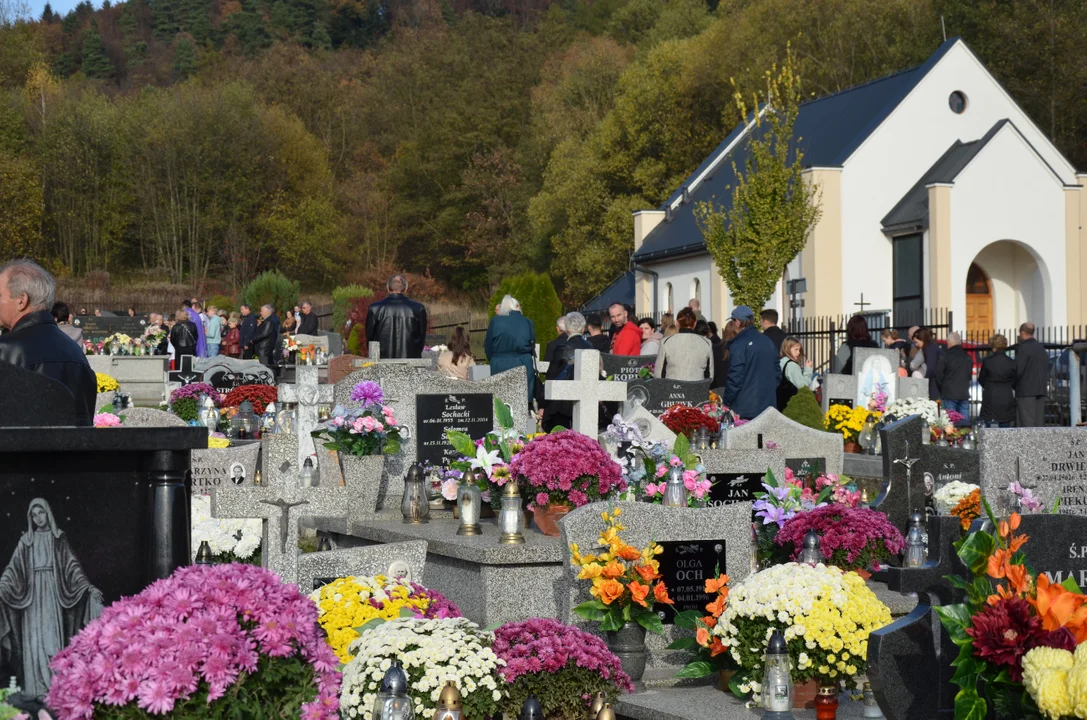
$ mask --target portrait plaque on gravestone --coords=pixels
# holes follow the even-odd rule
[[[705,592],[705,580],[714,578],[718,572],[726,574],[725,540],[678,541],[660,541],[663,552],[658,557],[662,579],[674,604],[670,606],[661,605],[660,615],[663,623],[672,624],[677,613],[689,610],[704,612],[706,605],[716,598]]]
[[[817,477],[826,474],[826,458],[820,457],[813,457],[809,458],[786,458],[785,464],[787,468],[793,472],[796,477],[806,477],[810,475]]]
[[[489,393],[449,393],[445,394],[422,394],[416,396],[417,462],[441,465],[449,458],[454,458],[457,454],[445,437],[445,430],[457,430],[468,434],[473,440],[481,438],[494,428],[494,404],[493,395]]]

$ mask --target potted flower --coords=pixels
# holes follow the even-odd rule
[[[865,407],[851,408],[845,405],[836,404],[830,406],[825,418],[825,425],[828,430],[842,433],[845,451],[851,453],[859,453],[861,450],[858,442],[860,434],[869,420],[878,421],[882,415],[877,411],[871,411]]]
[[[256,384],[249,384],[233,388],[222,400],[221,408],[238,408],[245,402],[251,402],[256,415],[262,415],[267,404],[274,402],[278,399],[278,391],[275,386]]]
[[[958,481],[950,481],[942,487],[936,490],[933,494],[933,499],[938,514],[942,515],[946,515],[975,489],[979,489],[978,485],[971,484]]]
[[[557,521],[572,509],[599,500],[604,500],[627,489],[618,464],[601,447],[598,441],[576,431],[564,430],[547,435],[537,436],[526,444],[523,450],[512,459],[509,468],[512,475],[524,483],[537,526],[545,535],[558,536]]]
[[[506,685],[507,696],[502,699],[499,709],[509,717],[516,717],[528,695],[534,696],[540,701],[545,717],[551,720],[581,720],[587,716],[590,699],[602,692],[606,702],[613,704],[621,692],[631,693],[634,689],[631,680],[619,667],[620,661],[597,636],[551,619],[536,619],[505,624],[495,631],[494,652],[506,665],[498,670]]]
[[[788,563],[769,568],[749,576],[731,588],[726,609],[710,632],[726,647],[738,669],[735,681],[729,686],[742,697],[750,693],[755,703],[759,701],[766,644],[773,629],[781,630],[786,640],[792,667],[792,677],[797,686],[796,707],[812,707],[817,683],[839,686],[842,681],[860,682],[865,671],[869,632],[891,623],[890,611],[875,595],[859,575],[823,565]]]
[[[329,720],[337,719],[339,682],[336,657],[319,634],[316,606],[292,585],[283,583],[272,571],[250,565],[190,565],[105,609],[101,616],[83,628],[51,662],[53,678],[46,702],[60,720],[91,718],[110,720],[162,715],[177,718],[234,717],[301,717]],[[110,672],[88,672],[88,668],[109,668]]]
[[[461,617],[460,611],[441,594],[417,584],[393,577],[379,575],[375,577],[353,577],[340,578],[314,591],[310,596],[319,609],[318,621],[327,636],[327,641],[342,663],[349,663],[354,656],[347,648],[358,638],[366,625],[374,620],[387,621],[402,617],[437,618]]]
[[[577,606],[574,611],[585,619],[599,623],[600,629],[607,633],[609,647],[622,657],[624,671],[637,685],[645,671],[645,634],[648,629],[662,635],[663,624],[654,609],[657,604],[673,604],[662,580],[656,558],[664,549],[653,541],[640,550],[625,543],[619,535],[626,528],[620,524],[621,508],[616,508],[610,513],[605,511],[601,515],[605,525],[597,544],[603,551],[593,554],[582,554],[577,544],[571,544],[571,565],[580,570],[577,578],[591,581],[590,595],[594,598]]]
[[[212,562],[217,564],[241,562],[261,566],[262,521],[258,519],[242,519],[214,518],[211,514],[211,500],[210,495],[199,493],[192,495],[191,546],[192,554],[195,558],[202,542],[208,542],[212,555]]]
[[[702,508],[707,506],[712,483],[707,479],[705,467],[697,456],[690,452],[689,442],[685,436],[678,434],[672,450],[658,443],[651,446],[648,452],[642,455],[642,472],[635,471],[626,475],[626,479],[629,485],[632,477],[638,477],[635,494],[640,499],[657,504],[663,503],[668,476],[673,468],[677,468],[682,473],[685,487],[688,493],[688,507]]]
[[[705,411],[701,409],[687,405],[676,404],[669,408],[660,417],[660,421],[677,435],[690,436],[704,427],[711,436],[716,435],[720,428],[720,422]]]
[[[184,385],[170,393],[168,410],[183,420],[190,423],[197,420],[201,409],[200,401],[203,396],[209,398],[217,408],[223,405],[224,398],[214,387],[207,383],[200,382]]]
[[[729,591],[729,577],[719,573],[705,581],[705,592],[714,599],[705,606],[705,614],[693,609],[676,614],[675,626],[695,631],[694,637],[683,637],[675,640],[668,649],[693,651],[694,656],[675,677],[680,678],[701,678],[716,672],[719,677],[719,688],[728,690],[735,681],[736,665],[721,638],[712,633],[725,609]]]
[[[791,551],[791,558],[795,560],[802,549],[805,535],[810,531],[816,532],[821,538],[820,547],[829,564],[846,571],[853,570],[866,576],[870,570],[878,570],[881,564],[905,550],[905,540],[899,530],[891,524],[884,513],[864,508],[853,508],[837,505],[828,505],[798,514],[783,525],[774,540],[776,544]]]
[[[966,568],[966,574],[950,578],[955,586],[966,593],[964,603],[935,608],[951,640],[960,648],[955,664],[959,670],[951,680],[961,688],[955,699],[956,718],[987,717],[991,707],[1012,709],[1015,717],[1082,717],[1087,697],[1087,685],[1082,682],[1087,665],[1082,647],[1087,638],[1087,599],[1071,576],[1059,584],[1051,582],[1045,573],[1032,574],[1022,549],[1029,537],[1016,534],[1022,518],[1016,513],[998,522],[986,502],[983,506],[993,529],[971,532],[956,545],[958,557]]]
[[[120,383],[114,378],[105,373],[96,372],[97,392],[98,394],[107,393],[113,393],[120,390]]]
[[[503,686],[499,671],[503,664],[492,648],[495,637],[465,618],[431,619],[402,618],[383,623],[376,623],[350,644],[347,650],[355,656],[343,669],[341,707],[344,717],[369,718],[385,670],[393,659],[399,659],[408,680],[408,688],[416,718],[430,718],[434,712],[440,693],[447,681],[453,681],[461,692],[464,718],[482,718],[494,716],[503,697]]]

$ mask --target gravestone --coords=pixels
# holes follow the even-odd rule
[[[229,486],[250,486],[254,484],[261,448],[261,442],[245,442],[226,448],[206,448],[192,451],[192,492],[197,493],[207,493],[214,489]]]
[[[418,425],[416,395],[451,395],[459,398],[470,390],[472,394],[484,394],[492,397],[497,396],[510,405],[514,421],[520,431],[527,434],[533,431],[535,424],[529,414],[526,391],[527,377],[523,367],[518,367],[470,385],[417,367],[379,362],[356,371],[335,386],[333,396],[335,405],[358,406],[350,400],[351,391],[357,383],[367,380],[379,382],[385,394],[384,404],[392,408],[400,426],[406,430],[400,453],[386,458],[380,493],[381,508],[398,508],[403,490],[403,480],[408,468],[418,457],[417,435],[420,429]],[[438,430],[432,427],[427,432]]]
[[[493,396],[489,393],[446,393],[442,394],[416,394],[416,432],[417,461],[425,464],[444,465],[450,460],[456,459],[459,455],[446,440],[445,430],[456,430],[465,433],[474,440],[480,439],[495,427]]]
[[[643,407],[624,403],[622,416],[625,421],[636,426],[644,439],[648,441],[661,444],[669,448],[673,448],[677,435],[665,425],[655,416]]]
[[[599,408],[601,402],[614,401],[623,401],[626,397],[626,382],[601,381],[600,351],[579,349],[574,351],[574,380],[550,380],[545,383],[545,400],[573,401],[572,429],[595,438],[599,427]]]
[[[296,367],[296,384],[283,384],[278,387],[278,402],[296,404],[296,412],[294,432],[299,437],[297,463],[301,468],[306,458],[316,454],[316,447],[311,433],[317,428],[319,421],[319,406],[332,404],[333,398],[333,385],[319,383],[319,367],[312,365],[301,365]]]
[[[1040,500],[1048,510],[1059,500],[1058,512],[1062,514],[1087,515],[1087,428],[1055,428],[1021,428],[1011,429],[983,428],[979,429],[980,463],[982,495],[992,506],[997,515],[1007,514],[1013,507],[1013,498],[1007,487],[1017,480]]]
[[[469,366],[468,371],[468,377],[470,381],[476,381],[485,379],[491,377],[491,370],[489,365],[481,365],[478,364]]]
[[[50,676],[49,659],[108,604],[137,592],[189,562],[190,521],[188,477],[191,450],[206,443],[205,434],[191,428],[25,428],[0,430],[0,562],[6,563],[0,573],[0,612],[3,640],[0,644],[0,677],[14,676],[28,698],[44,695]],[[55,616],[60,637],[49,636],[33,617]],[[57,562],[42,565],[34,557],[46,557]],[[23,670],[32,667],[31,678]]]
[[[373,489],[362,483],[347,482],[343,485],[321,483],[316,487],[301,488],[298,480],[297,449],[297,436],[277,434],[262,438],[262,485],[221,485],[212,489],[211,514],[215,518],[263,519],[262,558],[263,565],[277,573],[285,582],[296,583],[299,569],[299,525],[302,520],[316,517],[355,520],[367,515],[365,507],[373,508]]]
[[[675,404],[697,406],[708,401],[711,380],[695,381],[682,381],[663,379],[652,379],[650,380],[638,380],[627,383],[626,401],[631,404],[639,405],[658,417]]]
[[[195,368],[195,356],[185,355],[175,362],[176,369],[167,373],[167,383],[177,383],[181,386],[201,381],[203,374]]]
[[[46,427],[73,426],[78,422],[74,397],[67,387],[58,381],[7,362],[0,362],[0,427]],[[27,408],[33,408],[34,412],[28,412]]]
[[[368,342],[368,349],[369,355],[366,362],[381,363],[385,365],[403,365],[433,370],[437,368],[437,354],[432,354],[418,358],[382,358],[380,352],[380,345],[376,342]],[[361,368],[365,362],[355,360],[355,368]]]
[[[616,381],[623,382],[631,382],[639,379],[641,371],[647,366],[651,374],[656,360],[657,355],[633,356],[616,355],[606,352],[601,358],[603,369],[606,376]]]
[[[981,482],[979,451],[967,450],[957,447],[941,447],[934,444],[921,444],[920,446],[920,459],[914,467],[913,473],[920,473],[926,485],[926,492],[932,492],[953,481],[961,482],[980,486]]]
[[[709,505],[713,507],[741,503],[749,503],[755,500],[753,493],[764,491],[763,485],[766,473],[771,471],[780,483],[784,483],[785,453],[779,450],[756,450],[712,449],[704,451],[695,451],[701,458],[706,469],[707,477],[713,484],[709,493],[710,497]]]
[[[771,444],[786,454],[786,466],[799,473],[804,469],[819,474],[827,473],[838,474],[843,473],[844,452],[840,434],[813,429],[789,419],[774,408],[768,408],[754,420],[729,430],[726,436],[728,449],[753,449],[768,448]]]
[[[146,315],[138,315],[134,317],[108,315],[104,314],[100,317],[94,316],[78,316],[74,318],[73,323],[76,327],[80,327],[86,340],[100,341],[113,334],[120,333],[128,335],[134,338],[141,336],[148,320]]]
[[[667,507],[648,503],[592,503],[572,511],[558,523],[563,557],[562,581],[555,587],[559,600],[559,618],[562,622],[586,626],[586,622],[572,611],[574,607],[590,599],[591,582],[577,579],[578,570],[571,565],[570,544],[575,543],[585,552],[592,552],[604,527],[600,514],[618,507],[622,509],[620,521],[627,529],[622,532],[622,540],[635,548],[643,548],[651,541],[692,545],[708,541],[707,546],[698,556],[698,567],[681,568],[679,564],[661,565],[662,576],[674,578],[675,587],[665,584],[674,600],[681,592],[692,603],[698,573],[713,572],[708,566],[710,553],[717,553],[716,546],[723,545],[721,572],[728,574],[733,585],[749,574],[751,553],[751,505],[747,503],[700,509]],[[668,626],[663,637],[649,633],[646,640],[650,650],[649,666],[682,666],[690,658],[687,652],[665,650],[666,646],[683,632]],[[682,559],[677,545],[668,545],[669,559]],[[657,606],[663,620],[670,620],[670,613]],[[681,570],[691,570],[691,575],[680,575]]]
[[[900,352],[894,349],[856,348],[854,354],[853,376],[856,381],[854,400],[854,407],[866,407],[876,393],[881,391],[887,394],[886,404],[892,404],[898,397],[898,371],[900,359]]]
[[[325,339],[327,343],[326,349],[331,356],[336,357],[343,354],[343,338],[338,332],[319,330],[319,335]]]
[[[242,360],[221,355],[210,358],[199,358],[194,365],[195,370],[201,372],[204,380],[222,394],[227,394],[230,390],[243,385],[267,385],[274,386],[276,383],[273,371],[256,360]]]
[[[135,407],[120,411],[114,413],[125,417],[122,424],[125,427],[184,427],[189,426],[187,422],[174,414],[154,408]],[[206,432],[206,428],[200,428]]]
[[[871,507],[885,513],[892,524],[905,534],[908,527],[909,516],[914,512],[924,512],[926,490],[923,476],[916,466],[922,457],[922,443],[921,436],[923,421],[919,416],[911,416],[885,426],[881,431],[883,466],[883,476],[886,486],[881,494],[871,503]]]
[[[316,350],[317,348],[329,351],[329,342],[326,336],[302,334],[297,334],[292,337],[299,348],[304,348],[312,345]]]
[[[924,378],[905,377],[905,378],[900,377],[898,380],[898,398],[927,398],[929,394],[929,381]]]
[[[354,363],[357,360],[364,364],[367,359],[358,355],[348,354],[335,356],[329,360],[328,375],[329,384],[334,385],[342,380],[357,368]]]
[[[421,540],[405,542],[336,549],[303,554],[299,557],[298,566],[297,585],[303,593],[308,594],[319,587],[344,577],[372,577],[378,575],[389,577],[402,577],[407,581],[422,582],[428,542]]]

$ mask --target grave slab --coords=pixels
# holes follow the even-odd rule
[[[358,576],[372,577],[377,575],[400,576],[407,570],[404,579],[422,584],[426,554],[426,541],[411,541],[364,547],[346,548],[306,553],[299,557],[297,584],[302,593],[308,594],[322,585],[343,577]]]
[[[727,449],[751,449],[766,448],[772,443],[786,454],[786,465],[796,472],[806,460],[812,472],[839,474],[843,473],[844,457],[843,446],[840,435],[807,427],[788,418],[774,408],[769,408],[753,420],[727,432]]]
[[[121,386],[121,390],[132,398],[133,402],[147,404],[161,402],[163,395],[163,375],[169,368],[169,356],[130,356],[89,355],[87,360],[93,370],[114,377]]]
[[[1013,507],[1013,498],[1007,487],[1016,479],[1043,502],[1044,507],[1050,508],[1059,500],[1058,512],[1062,514],[1087,515],[1087,427],[1073,428],[1019,428],[1011,429],[979,428],[980,466],[982,496],[991,503],[995,514],[1006,515]]]

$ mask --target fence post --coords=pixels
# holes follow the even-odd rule
[[[1070,346],[1069,363],[1069,395],[1070,425],[1074,427],[1078,426],[1082,420],[1081,413],[1081,399],[1082,395],[1080,359],[1079,354],[1087,351],[1087,343],[1078,343]]]

